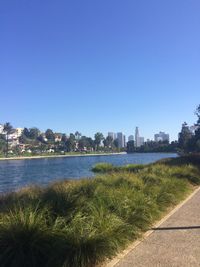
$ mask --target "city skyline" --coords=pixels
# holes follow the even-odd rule
[[[136,126],[134,131],[134,135],[133,133],[129,134],[126,135],[124,132],[118,132],[120,131],[115,132],[111,132],[103,133],[105,139],[108,136],[112,137],[113,140],[120,139],[121,139],[120,144],[121,147],[124,147],[127,142],[130,141],[134,141],[137,147],[137,144],[136,131],[139,131],[139,127]],[[155,133],[153,138],[145,138],[138,135],[139,140],[138,141],[140,147],[144,142],[151,141],[155,141],[155,142],[168,140],[169,141],[177,141],[178,139],[177,137],[177,140],[170,140],[170,135],[165,133],[165,132],[160,131],[159,133],[159,134],[156,134]],[[68,136],[72,133],[74,133],[78,130],[76,130],[72,132],[68,132],[54,131],[54,129],[52,128],[48,128],[51,129],[55,134],[62,133],[60,134],[65,134]],[[163,140],[156,140],[156,138],[155,136],[160,134],[163,134],[167,136],[167,140],[164,136]],[[30,128],[25,126],[26,127],[15,127],[13,128],[20,132],[20,134],[21,134],[24,128]],[[3,123],[0,123],[0,135],[3,131]],[[36,128],[42,133],[43,133],[48,129],[43,130],[42,130],[36,126],[33,126]],[[191,132],[194,132],[195,128],[196,129],[194,125],[193,124],[190,128]],[[78,131],[79,134],[82,136],[85,136],[85,134]],[[93,138],[96,132],[91,136],[89,136],[89,137]],[[142,140],[140,139],[141,137],[142,139]]]
[[[199,14],[200,2],[196,0],[192,1],[187,1],[183,4],[181,0],[173,1],[147,1],[143,2],[128,0],[125,4],[120,1],[105,1],[95,2],[91,0],[71,2],[62,0],[58,3],[54,1],[43,2],[37,0],[33,2],[5,1],[0,4],[1,10],[0,22],[1,28],[0,56],[1,60],[0,69],[1,110],[0,117],[1,122],[11,121],[16,126],[36,127],[43,129],[52,128],[56,131],[67,132],[73,132],[77,129],[87,135],[92,137],[95,132],[100,131],[106,134],[110,129],[115,132],[122,131],[128,136],[136,124],[140,128],[142,137],[153,139],[155,133],[161,131],[169,132],[171,140],[177,140],[177,135],[184,121],[191,125],[196,121],[194,111],[199,103],[200,95],[199,87],[200,83],[200,36],[199,32],[200,18]]]

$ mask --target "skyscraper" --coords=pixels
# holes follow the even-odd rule
[[[117,133],[117,137],[118,143],[119,148],[124,148],[126,145],[126,140],[125,136],[122,132],[118,132],[120,133]]]
[[[144,145],[144,137],[140,137],[139,133],[139,129],[140,128],[136,127],[135,132],[135,147],[140,147]]]
[[[140,140],[139,133],[139,129],[140,128],[136,127],[135,132],[135,147],[140,147]]]
[[[126,137],[127,136],[123,135],[124,141],[124,147],[126,147],[127,146],[126,141]]]
[[[140,147],[144,145],[144,137],[139,137],[139,145]]]

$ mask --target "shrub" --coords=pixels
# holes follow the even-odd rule
[[[52,235],[47,226],[46,219],[46,210],[41,211],[36,208],[29,207],[24,210],[20,208],[15,208],[14,211],[10,211],[7,215],[2,216],[0,219],[0,248],[1,252],[0,257],[0,266],[5,267],[11,267],[22,266],[31,267],[36,266],[40,267],[46,266],[49,257],[49,253],[53,253],[53,242]]]

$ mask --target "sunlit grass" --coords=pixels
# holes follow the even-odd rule
[[[11,193],[0,197],[0,267],[24,266],[33,267],[40,266],[65,267],[79,267],[94,266],[105,259],[113,256],[150,227],[168,208],[175,205],[187,195],[193,185],[200,184],[200,172],[198,166],[192,162],[181,164],[176,162],[172,159],[149,165],[130,165],[122,167],[103,165],[103,170],[95,178],[76,181],[67,181],[57,182],[45,188],[35,187],[25,188],[16,193]]]

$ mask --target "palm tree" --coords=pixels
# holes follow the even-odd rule
[[[11,124],[8,122],[7,121],[4,125],[4,131],[6,134],[6,157],[8,157],[8,147],[9,149],[8,143],[8,139],[9,133],[10,135],[13,131],[13,128]]]
[[[79,140],[80,140],[81,136],[81,133],[77,131],[76,130],[75,135],[76,139]]]

